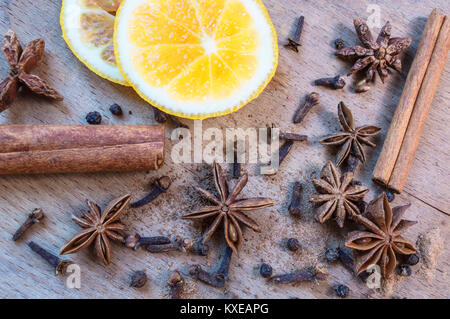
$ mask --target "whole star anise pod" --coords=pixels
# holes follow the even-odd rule
[[[118,220],[130,201],[131,195],[127,194],[112,201],[107,205],[102,214],[98,205],[88,200],[87,203],[89,210],[76,215],[72,215],[72,220],[84,229],[73,236],[60,250],[61,255],[79,252],[94,243],[93,251],[95,256],[101,260],[106,265],[110,264],[111,256],[111,247],[110,240],[124,242],[124,238],[121,232],[125,231],[125,226],[121,223]]]
[[[217,197],[208,191],[199,187],[195,187],[203,196],[214,204],[214,206],[206,206],[181,218],[188,219],[202,219],[215,216],[215,219],[204,234],[203,241],[203,245],[208,242],[219,225],[223,222],[224,228],[225,238],[229,246],[237,253],[237,250],[242,241],[242,232],[240,224],[241,223],[257,232],[261,231],[258,224],[252,219],[243,213],[267,207],[273,206],[273,201],[268,198],[259,198],[237,199],[237,197],[245,186],[248,180],[248,174],[244,172],[232,190],[229,190],[229,186],[225,176],[220,165],[214,162],[213,168],[214,180],[217,192],[219,196]]]
[[[402,38],[391,38],[391,25],[389,21],[384,25],[375,42],[367,24],[359,17],[354,20],[354,26],[358,36],[364,47],[356,46],[345,47],[336,51],[336,55],[342,57],[348,57],[357,59],[354,65],[348,74],[348,76],[352,75],[359,71],[367,68],[366,75],[366,81],[371,81],[374,77],[376,71],[377,71],[383,84],[388,75],[388,67],[394,69],[401,73],[402,66],[401,61],[398,55],[408,47],[412,41],[410,37]]]
[[[10,66],[9,76],[0,83],[0,112],[4,111],[10,106],[16,97],[21,86],[25,86],[35,93],[41,95],[57,100],[65,99],[45,81],[39,77],[30,73],[33,69],[40,65],[43,59],[45,44],[44,39],[37,39],[30,42],[23,51],[20,43],[17,38],[16,34],[10,30],[4,37],[1,48]]]
[[[342,177],[341,174],[331,161],[328,161],[322,170],[320,179],[313,179],[314,188],[320,193],[311,196],[310,201],[317,204],[321,204],[321,206],[317,209],[316,218],[320,223],[324,223],[332,217],[334,217],[339,227],[343,227],[346,216],[353,217],[361,213],[355,203],[364,199],[364,197],[369,191],[366,186],[352,184],[353,178],[353,172],[346,172]]]
[[[343,131],[337,134],[329,136],[319,141],[322,145],[337,145],[341,146],[341,150],[337,153],[337,165],[341,166],[351,153],[364,164],[366,159],[362,145],[364,144],[373,147],[377,146],[368,139],[369,137],[377,135],[381,129],[375,126],[367,125],[354,129],[354,120],[351,111],[347,108],[343,102],[340,102],[338,106],[338,113],[339,121]]]
[[[382,276],[389,277],[393,272],[397,263],[397,259],[396,255],[410,255],[416,253],[416,249],[412,243],[402,237],[402,234],[411,226],[418,222],[402,219],[404,214],[411,204],[391,208],[385,193],[384,193],[369,203],[364,214],[356,216],[355,220],[359,223],[364,226],[366,230],[351,231],[347,236],[345,245],[358,251],[356,254],[355,271],[358,275],[372,265],[377,264],[380,266]]]

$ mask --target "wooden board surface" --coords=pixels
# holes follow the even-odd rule
[[[326,243],[345,234],[333,224],[321,225],[313,219],[313,210],[307,199],[313,191],[310,179],[318,174],[325,161],[333,158],[334,152],[316,142],[322,137],[339,129],[336,112],[338,102],[342,100],[352,109],[357,125],[372,124],[383,128],[375,149],[369,152],[365,168],[357,171],[357,178],[370,187],[369,200],[382,191],[370,181],[370,177],[397,103],[428,15],[434,6],[449,14],[448,0],[387,1],[264,0],[277,31],[280,48],[279,67],[275,77],[260,97],[236,113],[223,117],[203,121],[203,128],[262,127],[273,124],[285,130],[309,135],[309,143],[295,145],[276,176],[266,177],[259,175],[257,165],[243,165],[250,172],[250,180],[242,195],[272,197],[276,203],[273,208],[251,214],[263,228],[260,234],[245,229],[245,239],[239,258],[233,257],[229,281],[224,289],[211,288],[186,277],[186,298],[217,298],[221,297],[262,298],[332,298],[331,284],[342,283],[348,284],[353,298],[383,297],[381,293],[369,289],[339,264],[329,266],[330,276],[329,282],[319,285],[273,286],[260,277],[257,270],[262,261],[270,263],[278,274],[322,261]],[[164,174],[170,175],[175,181],[169,192],[147,207],[128,210],[122,221],[131,229],[145,235],[169,234],[199,239],[202,230],[200,225],[178,218],[201,204],[198,194],[189,186],[197,184],[209,187],[210,170],[207,164],[174,164],[169,155],[174,142],[167,141],[165,166],[156,172],[22,176],[0,177],[0,296],[26,298],[166,298],[168,294],[167,280],[171,270],[178,269],[186,275],[189,264],[200,263],[206,268],[215,267],[223,249],[222,236],[216,236],[211,244],[211,256],[203,257],[175,252],[157,255],[114,245],[112,263],[107,267],[100,265],[87,250],[69,257],[81,267],[81,289],[70,289],[65,286],[65,277],[54,277],[51,268],[25,245],[28,240],[33,240],[56,252],[79,228],[71,220],[72,212],[85,208],[85,199],[89,198],[103,207],[112,199],[126,193],[132,193],[135,200],[146,193],[152,180]],[[0,3],[0,35],[13,28],[23,44],[42,35],[47,43],[44,63],[36,72],[46,79],[66,97],[64,102],[52,103],[29,94],[21,95],[12,107],[0,115],[0,124],[85,124],[85,116],[90,111],[97,110],[103,115],[103,124],[142,124],[155,123],[152,110],[131,89],[110,83],[94,75],[75,58],[62,39],[59,24],[60,1],[34,0],[7,0]],[[408,217],[420,222],[406,234],[414,243],[419,235],[438,227],[447,244],[450,239],[450,166],[449,129],[450,65],[446,64],[403,195],[395,198],[394,205],[411,202]],[[380,10],[381,23],[388,20],[393,24],[392,36],[411,36],[414,40],[403,56],[405,73],[391,75],[386,84],[377,83],[367,94],[353,94],[353,82],[349,79],[346,89],[335,91],[313,87],[312,81],[320,77],[344,74],[352,65],[334,57],[333,41],[339,36],[352,45],[358,43],[351,19],[358,16],[368,18],[368,4],[376,4]],[[393,297],[449,298],[450,251],[445,247],[439,258],[434,280],[430,281],[414,266],[412,276],[397,283],[393,290]],[[41,207],[48,217],[17,243],[11,241],[11,235],[34,207]],[[293,113],[306,94],[313,90],[321,94],[320,104],[315,107],[300,126],[290,124]],[[292,30],[293,23],[300,14],[306,17],[301,53],[297,54],[282,47]],[[294,220],[287,212],[293,181],[301,181],[305,186],[302,218]],[[145,270],[151,279],[146,289],[136,290],[128,287],[131,270]],[[300,253],[289,253],[282,244],[286,237],[298,237],[305,249]],[[115,118],[107,109],[111,103],[121,104],[125,112],[123,118]],[[6,60],[0,58],[0,74],[6,75],[8,70]],[[192,128],[193,121],[182,120]]]

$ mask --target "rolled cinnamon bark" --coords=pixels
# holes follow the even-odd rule
[[[388,185],[393,170],[399,154],[400,150],[414,107],[421,86],[430,61],[440,31],[445,17],[446,16],[435,9],[431,12],[423,33],[413,62],[410,68],[402,94],[391,122],[389,130],[384,142],[382,150],[374,169],[373,176],[374,181],[383,185]]]
[[[439,36],[420,90],[414,108],[398,157],[389,181],[388,187],[399,194],[402,191],[412,164],[424,127],[426,119],[430,109],[433,99],[435,93],[446,62],[447,57],[450,46],[450,18],[447,16],[440,31]]]
[[[0,174],[28,174],[51,173],[71,173],[92,172],[150,170],[158,169],[163,163],[164,157],[164,125],[109,126],[103,125],[98,126],[76,125],[0,125]]]

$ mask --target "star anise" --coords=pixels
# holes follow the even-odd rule
[[[364,197],[369,191],[367,187],[360,185],[353,184],[353,172],[346,172],[342,177],[341,174],[331,161],[328,161],[321,171],[321,179],[313,179],[314,188],[320,193],[311,196],[310,201],[317,204],[321,204],[321,206],[317,209],[316,218],[321,224],[333,217],[333,215],[338,225],[342,228],[346,217],[353,217],[360,214],[358,207],[355,203],[364,199]]]
[[[347,236],[345,245],[358,251],[356,254],[355,271],[358,275],[372,265],[377,264],[381,267],[382,276],[389,277],[392,273],[397,263],[397,259],[396,255],[409,255],[417,252],[413,244],[401,236],[409,227],[417,223],[416,221],[412,221],[401,219],[410,205],[398,206],[391,209],[385,193],[384,193],[369,203],[364,214],[356,216],[355,220],[367,229],[363,231],[352,231]]]
[[[106,265],[110,263],[111,257],[111,249],[110,240],[124,242],[124,238],[121,232],[125,231],[125,226],[117,220],[125,210],[130,201],[131,195],[127,194],[112,201],[107,205],[102,214],[98,205],[88,200],[87,203],[89,210],[76,215],[72,215],[72,220],[84,229],[73,236],[60,250],[61,255],[79,252],[94,243],[93,251],[95,256],[101,260]]]
[[[357,59],[354,65],[348,74],[348,77],[359,71],[367,68],[366,75],[366,81],[371,81],[374,77],[376,71],[377,71],[383,84],[388,75],[388,67],[394,69],[401,73],[402,66],[401,61],[398,55],[408,47],[412,41],[410,37],[402,38],[391,38],[391,25],[389,21],[384,25],[375,42],[367,24],[361,18],[355,18],[354,24],[357,34],[364,47],[356,46],[345,47],[336,51],[336,55],[343,57],[348,57]]]
[[[341,145],[341,149],[337,155],[337,165],[341,166],[351,153],[363,163],[364,163],[366,159],[362,145],[364,144],[373,147],[377,145],[368,140],[369,137],[377,135],[381,129],[375,126],[366,125],[355,129],[354,126],[354,120],[351,111],[347,108],[343,102],[340,102],[338,106],[338,113],[339,121],[343,131],[337,134],[329,136],[319,141],[319,143],[326,145]]]
[[[273,201],[268,198],[260,198],[236,199],[245,186],[248,180],[248,174],[244,172],[232,190],[229,189],[228,183],[220,165],[214,162],[213,169],[214,179],[218,197],[206,190],[199,187],[195,187],[203,196],[214,204],[214,206],[206,206],[181,218],[188,219],[202,219],[215,216],[215,219],[204,234],[203,241],[203,245],[208,242],[219,225],[223,222],[224,228],[225,238],[229,246],[237,253],[237,250],[242,241],[242,232],[240,223],[251,228],[256,232],[260,232],[260,228],[255,221],[243,213],[246,212],[273,206]]]
[[[33,69],[40,65],[43,59],[45,44],[44,39],[37,39],[30,42],[23,51],[20,43],[17,38],[16,34],[10,30],[4,37],[1,48],[10,66],[9,76],[0,83],[0,112],[6,110],[11,104],[17,96],[20,87],[25,86],[35,93],[41,95],[57,100],[65,99],[45,81],[39,77],[30,73]]]

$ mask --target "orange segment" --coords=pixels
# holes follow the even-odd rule
[[[253,20],[251,16],[246,8],[242,2],[238,0],[228,0],[225,7],[224,11],[219,19],[214,38],[219,39],[232,36],[238,33],[244,29],[249,27],[253,24]]]
[[[211,89],[210,74],[210,56],[205,55],[192,64],[188,70],[180,76],[173,80],[169,85],[167,89],[168,93],[175,99],[180,101],[199,102],[205,101],[209,98]]]
[[[198,45],[167,45],[155,45],[143,48],[136,48],[133,53],[134,57],[133,58],[138,68],[139,72],[146,82],[156,87],[162,87],[166,85],[183,71],[187,69],[194,61],[204,54],[204,50],[202,46]]]
[[[239,80],[230,68],[224,62],[217,54],[211,54],[211,71],[212,85],[212,89],[211,93],[213,98],[218,99],[225,98],[231,95],[235,90],[239,88]]]
[[[203,30],[207,35],[212,36],[216,29],[219,18],[221,17],[224,10],[224,7],[227,0],[193,0],[196,5],[197,10],[199,19],[202,26]]]
[[[156,44],[200,44],[201,42],[200,38],[194,33],[179,23],[167,17],[161,10],[165,9],[161,6],[152,2],[150,3],[136,8],[134,14],[134,19],[129,21],[129,27],[130,41],[140,47],[144,47]]]
[[[258,68],[258,57],[254,54],[229,50],[219,49],[218,54],[232,71],[239,80],[241,84],[246,82],[253,77],[256,72]]]
[[[222,39],[217,42],[217,49],[223,49],[232,50],[240,52],[257,52],[259,42],[259,38],[257,30],[253,28],[248,28],[250,29],[245,29],[239,32],[232,36]]]

